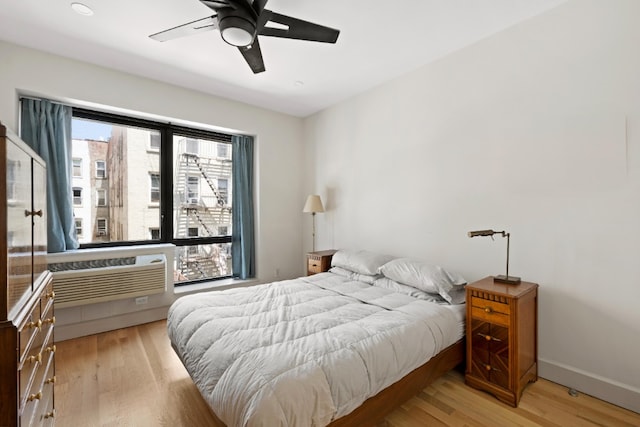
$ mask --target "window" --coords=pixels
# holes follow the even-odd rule
[[[199,177],[195,176],[187,176],[187,182],[186,203],[191,204],[197,204],[199,200],[199,185],[200,181]]]
[[[78,187],[74,187],[72,190],[73,194],[73,204],[76,206],[81,206],[82,204],[82,188]]]
[[[150,173],[150,201],[153,203],[160,203],[160,175],[157,173]]]
[[[96,178],[102,179],[106,178],[106,165],[104,160],[99,160],[95,162],[96,168]]]
[[[199,152],[199,144],[197,139],[190,138],[186,138],[186,153],[193,154],[198,154]]]
[[[83,222],[82,218],[74,218],[75,227],[76,233],[78,237],[82,237],[83,235]]]
[[[82,158],[73,158],[72,161],[72,165],[73,177],[82,177]]]
[[[220,178],[217,180],[218,186],[218,190],[220,195],[221,201],[224,205],[228,204],[228,179],[224,178]]]
[[[97,189],[96,192],[97,207],[102,207],[107,205],[106,198],[106,190],[102,189]]]
[[[160,229],[158,228],[151,228],[149,229],[150,239],[153,240],[159,240],[160,238]]]
[[[97,234],[99,236],[106,236],[107,232],[107,222],[106,218],[97,218],[96,220]]]
[[[176,247],[174,260],[175,284],[228,277],[232,275],[232,231],[231,180],[233,157],[230,135],[105,113],[74,108],[72,127],[73,151],[72,158],[81,160],[77,163],[81,168],[82,163],[96,166],[96,177],[108,178],[108,190],[104,184],[97,185],[96,192],[98,209],[82,206],[82,186],[73,187],[74,213],[77,218],[83,218],[91,232],[85,232],[80,249],[108,246],[155,243],[173,243]],[[95,125],[97,136],[87,133]],[[222,194],[225,202],[223,207],[218,200]]]
[[[228,159],[229,145],[225,143],[218,143],[217,146],[217,157],[221,158],[222,159]]]
[[[159,132],[151,131],[150,134],[149,149],[153,151],[159,151],[160,149],[161,140],[161,136]]]

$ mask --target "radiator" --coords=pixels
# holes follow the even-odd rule
[[[49,268],[53,273],[56,307],[60,308],[130,298],[166,292],[166,258],[164,254],[154,254],[125,257],[67,262],[49,264]]]

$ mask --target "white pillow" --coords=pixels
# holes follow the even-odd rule
[[[329,272],[351,279],[351,280],[363,282],[369,284],[373,284],[375,280],[383,277],[381,274],[371,275],[362,274],[354,272],[350,270],[345,269],[341,267],[332,267]]]
[[[374,281],[373,286],[379,287],[391,290],[391,291],[407,295],[415,298],[437,303],[440,304],[448,304],[449,302],[445,300],[437,293],[428,293],[411,286],[401,284],[386,277],[382,277]]]
[[[339,250],[333,255],[331,265],[333,267],[341,267],[354,272],[367,275],[374,275],[379,274],[379,269],[386,263],[394,258],[393,256],[385,255],[363,250]]]
[[[451,293],[459,294],[458,290],[451,291],[466,284],[465,279],[455,273],[449,272],[438,266],[428,264],[421,260],[409,258],[397,258],[383,265],[379,270],[381,274],[390,279],[405,285],[411,286],[429,293],[438,293],[451,304],[453,300]]]

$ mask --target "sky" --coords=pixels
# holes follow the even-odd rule
[[[72,121],[72,139],[89,140],[106,141],[110,138],[112,125],[88,120],[74,118]]]

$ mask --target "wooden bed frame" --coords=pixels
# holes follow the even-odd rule
[[[365,401],[362,405],[352,412],[330,423],[327,427],[358,427],[373,426],[388,414],[414,396],[440,376],[464,362],[465,358],[465,337],[447,348],[432,358],[426,363],[374,396]]]

